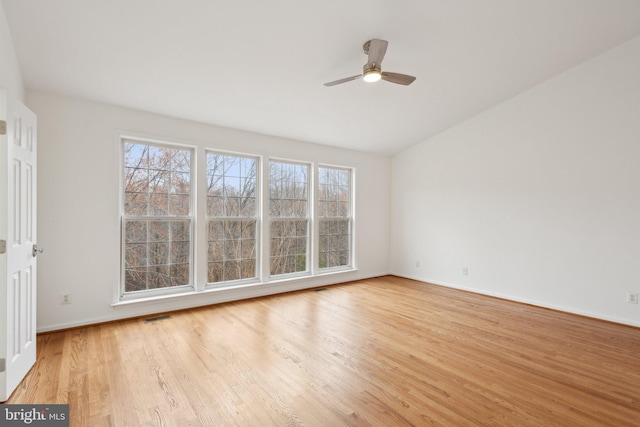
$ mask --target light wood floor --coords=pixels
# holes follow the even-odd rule
[[[311,290],[172,313],[171,318],[148,323],[138,319],[39,335],[38,362],[8,403],[70,403],[72,426],[272,426],[304,425],[315,426],[370,425],[517,426],[640,426],[640,329],[575,316],[394,277],[385,277],[333,286],[317,293]]]

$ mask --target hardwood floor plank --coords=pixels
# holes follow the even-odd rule
[[[409,425],[530,426],[640,426],[640,329],[506,301],[391,276],[329,287],[325,292],[303,291],[171,313],[170,318],[147,323],[136,319],[38,335],[38,361],[7,403],[70,403],[72,426],[273,426],[292,425],[327,426]]]

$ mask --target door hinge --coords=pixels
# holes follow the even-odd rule
[[[7,127],[7,125],[6,121],[2,120],[0,120],[0,135],[6,135]]]
[[[0,361],[0,373],[4,372],[6,368],[6,360],[3,358],[1,358]]]
[[[0,254],[2,254],[6,253],[6,240],[0,240]]]

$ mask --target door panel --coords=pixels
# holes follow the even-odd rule
[[[33,252],[37,237],[36,199],[37,195],[37,132],[35,115],[18,101],[7,101],[5,96],[0,102],[6,103],[0,110],[0,120],[6,121],[6,135],[0,135],[0,142],[2,147],[0,177],[0,240],[6,240],[6,253],[0,256],[0,269],[5,285],[0,291],[0,303],[2,307],[0,318],[0,401],[6,401],[36,361],[36,266],[37,260]]]

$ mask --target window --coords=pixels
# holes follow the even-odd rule
[[[123,271],[122,290],[123,294],[187,286],[192,285],[191,274],[192,255],[191,234],[193,219],[191,215],[191,173],[192,151],[188,149],[129,140],[123,140],[124,159],[122,228],[123,238]]]
[[[257,243],[258,239],[257,214],[257,159],[210,152],[207,155],[207,205],[208,237],[208,283],[216,283],[257,278]]]
[[[353,172],[350,168],[276,159],[264,161],[258,156],[220,151],[122,136],[121,203],[121,275],[119,294],[121,299],[144,298],[157,295],[261,283],[351,269],[354,265],[353,240]],[[197,154],[203,166],[196,174]]]
[[[318,204],[319,226],[319,270],[349,267],[351,263],[351,231],[352,227],[351,206],[351,171],[347,169],[321,166],[318,170]]]
[[[271,276],[308,271],[309,210],[308,202],[309,184],[309,165],[271,160],[269,172],[269,205],[270,227],[270,272]]]

